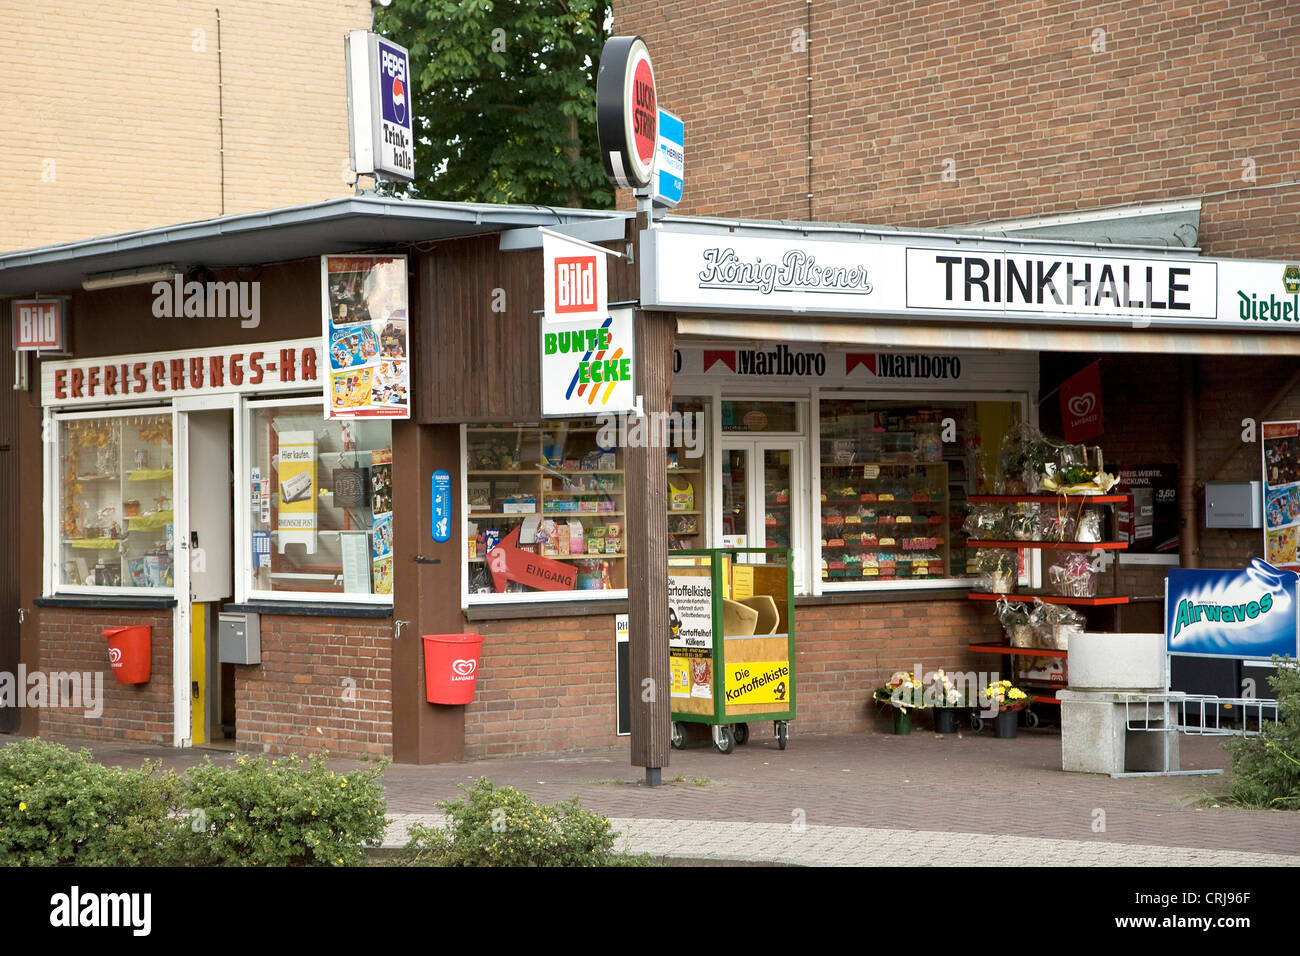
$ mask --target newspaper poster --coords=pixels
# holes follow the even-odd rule
[[[406,256],[322,256],[322,300],[324,347],[329,359],[329,374],[325,380],[327,415],[331,418],[410,418],[409,329],[409,304]]]
[[[392,449],[383,449],[372,452],[370,473],[372,514],[371,550],[373,594],[391,594],[393,581],[393,555],[392,538],[393,530],[392,497]]]
[[[1300,421],[1262,423],[1263,487],[1263,507],[1265,542],[1265,561],[1276,568],[1300,572],[1300,556],[1297,545],[1297,536],[1300,531]]]

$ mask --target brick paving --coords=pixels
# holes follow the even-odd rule
[[[1227,775],[1112,778],[1060,772],[1060,734],[1053,730],[1021,731],[1016,740],[997,740],[988,734],[941,736],[919,730],[907,737],[879,734],[792,736],[785,752],[757,726],[749,744],[725,756],[706,746],[673,752],[661,788],[645,787],[642,770],[629,766],[626,747],[558,757],[504,758],[430,766],[392,765],[385,774],[385,791],[396,822],[390,843],[414,820],[437,820],[437,801],[455,798],[458,786],[485,776],[549,804],[576,795],[584,807],[606,814],[631,832],[635,850],[698,858],[849,864],[883,862],[893,852],[906,852],[926,862],[980,866],[992,854],[1026,855],[1028,863],[1210,865],[1300,864],[1300,817],[1294,813],[1203,807],[1202,802],[1227,788]],[[147,758],[178,768],[203,760],[205,752],[63,739],[71,746],[87,745],[103,762],[133,765]],[[1218,738],[1183,738],[1183,769],[1225,768],[1230,764]],[[342,770],[360,765],[355,761],[337,760]],[[228,760],[233,755],[213,753],[213,760]]]

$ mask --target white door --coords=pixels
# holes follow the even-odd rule
[[[196,667],[209,671],[210,661],[194,661],[191,654],[194,604],[224,600],[233,595],[233,517],[231,509],[231,452],[238,447],[236,396],[214,396],[201,398],[178,398],[173,402],[174,426],[175,516],[173,565],[176,602],[173,639],[174,746],[189,747],[193,740],[193,695]],[[206,635],[210,656],[215,654],[216,634]]]
[[[806,535],[807,501],[803,471],[803,441],[796,439],[775,439],[755,440],[723,439],[721,451],[721,498],[719,539],[724,547],[789,547],[794,549],[795,590],[800,593],[805,589],[807,578],[808,543]],[[771,561],[780,563],[781,559],[773,557]]]

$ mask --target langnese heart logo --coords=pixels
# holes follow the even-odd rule
[[[469,677],[475,674],[477,667],[477,661],[472,659],[457,659],[452,662],[452,668],[455,673],[462,677]]]
[[[122,654],[122,649],[117,647],[113,647],[109,649],[109,657],[111,665],[117,665],[121,662]]]
[[[1067,406],[1071,414],[1078,418],[1083,418],[1089,415],[1094,410],[1096,403],[1095,393],[1089,392],[1075,396],[1069,400]]]

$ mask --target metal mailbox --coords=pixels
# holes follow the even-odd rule
[[[221,663],[248,664],[261,664],[260,615],[255,613],[223,612],[219,614],[219,659]]]

